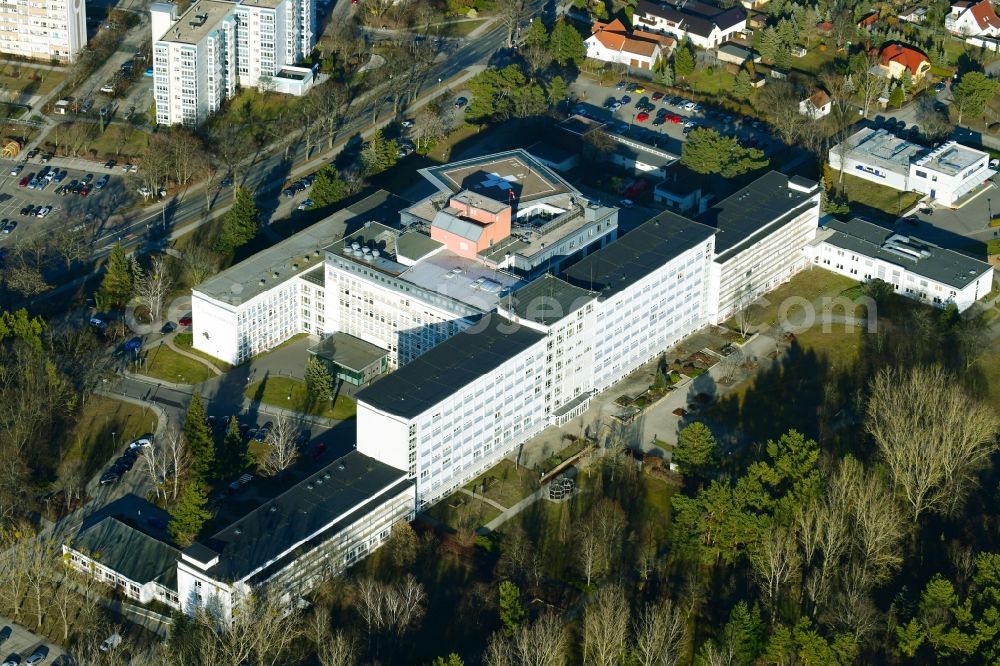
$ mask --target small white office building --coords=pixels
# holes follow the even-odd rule
[[[848,137],[844,142],[831,148],[828,157],[831,168],[835,170],[843,169],[845,173],[898,190],[920,192],[945,205],[953,205],[987,181],[995,172],[989,168],[989,154],[952,141],[947,142],[935,148],[929,148],[900,138],[883,129],[865,128]]]
[[[824,220],[815,240],[805,248],[805,255],[812,264],[863,282],[878,279],[892,285],[897,294],[942,308],[952,303],[962,312],[991,291],[994,271],[991,265],[958,252],[942,248],[924,240],[856,218],[846,222],[827,216]]]

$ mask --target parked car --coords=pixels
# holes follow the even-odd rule
[[[636,116],[636,121],[639,122],[644,122],[649,119],[650,116],[647,112],[643,111]]]
[[[414,123],[412,120],[406,119],[400,123],[403,128],[408,129],[414,127]]]
[[[109,169],[113,169],[117,163],[115,159],[110,159],[104,164],[105,168]]]
[[[256,436],[256,440],[260,442],[264,442],[273,427],[273,422],[267,421],[258,431]]]
[[[311,199],[306,199],[296,206],[298,211],[304,211],[310,209],[314,206],[314,201]]]
[[[105,175],[98,179],[94,185],[95,190],[101,190],[106,186],[109,181],[110,175]]]
[[[108,485],[116,483],[120,479],[120,475],[116,472],[112,471],[106,471],[101,477],[99,481],[100,485]]]
[[[112,82],[108,82],[100,88],[100,92],[107,94],[113,93],[115,89]]]
[[[0,645],[2,645],[11,637],[12,633],[12,628],[9,626],[4,626],[0,631]]]
[[[455,108],[464,108],[468,103],[468,99],[463,96],[456,99],[454,104]]]
[[[17,222],[12,220],[3,220],[4,223],[2,229],[2,234],[10,234],[15,230],[17,226]]]
[[[130,450],[136,450],[152,446],[153,434],[146,434],[130,442],[129,447]]]
[[[18,187],[23,190],[33,179],[31,175],[23,177],[19,182]]]
[[[620,201],[619,204],[620,207],[628,208],[633,206],[634,204],[635,203],[631,200],[626,198]]]
[[[107,637],[99,648],[101,653],[107,653],[122,643],[122,637],[116,632]]]
[[[54,176],[53,181],[56,183],[61,183],[68,176],[68,172],[65,170],[60,171]]]
[[[134,352],[139,350],[142,346],[142,341],[141,337],[136,336],[125,342],[122,346],[123,351],[130,352]]]
[[[192,326],[192,317],[190,314],[182,317],[177,321],[181,326]]]
[[[11,169],[9,173],[10,176],[16,176],[20,174],[23,169],[24,165],[22,164],[15,164]]]
[[[283,195],[289,198],[293,197],[295,195],[295,191],[294,187],[286,187],[282,192]]]
[[[0,664],[0,666],[19,666],[21,659],[19,655],[15,654],[11,654],[6,661]]]
[[[172,332],[177,329],[177,324],[171,321],[167,321],[161,328],[161,333],[168,334]]]
[[[52,205],[45,205],[38,210],[34,215],[39,218],[43,218],[47,216],[52,210]]]
[[[34,666],[42,662],[49,655],[49,649],[46,645],[41,645],[26,659],[25,664],[27,666]]]

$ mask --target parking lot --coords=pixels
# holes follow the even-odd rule
[[[6,618],[0,617],[0,631],[6,634],[5,628],[10,627],[10,636],[0,646],[0,659],[7,661],[13,660],[14,656],[18,657],[15,663],[22,663],[37,649],[41,647],[47,651],[47,655],[41,663],[50,665],[71,663],[63,649],[46,641],[41,637],[35,634]]]
[[[690,108],[696,104],[693,100],[663,94],[663,90],[654,85],[642,85],[643,92],[630,92],[622,84],[606,86],[581,78],[569,88],[578,102],[573,110],[586,110],[584,115],[606,122],[612,122],[611,130],[669,151],[679,155],[687,132],[694,127],[709,127],[729,136],[736,137],[746,145],[753,145],[769,153],[778,149],[781,145],[770,133],[766,123],[738,116],[706,102],[701,103],[696,110]],[[636,106],[643,101],[647,101],[651,108],[642,117],[643,109]],[[610,103],[613,98],[620,107],[611,107]],[[623,97],[629,98],[625,104],[620,104]],[[658,115],[665,118],[662,122],[657,121]],[[668,120],[671,115],[676,121]]]
[[[746,145],[752,145],[771,153],[780,148],[780,143],[770,134],[768,126],[764,122],[738,116],[708,103],[695,104],[693,100],[663,94],[663,90],[654,85],[642,85],[642,92],[631,92],[622,84],[606,86],[581,78],[570,87],[576,99],[581,101],[573,108],[594,119],[612,123],[610,130],[679,154],[687,132],[696,127],[707,127],[737,138]],[[648,103],[646,115],[637,106],[644,101]],[[618,106],[610,105],[613,99]],[[657,120],[658,116],[664,118],[662,122]],[[623,97],[628,101],[622,105]]]
[[[50,234],[64,227],[81,230],[89,226],[91,234],[97,233],[108,216],[128,199],[125,183],[126,176],[119,166],[108,170],[103,164],[93,163],[89,169],[58,166],[68,160],[53,159],[50,163],[42,163],[40,155],[29,160],[0,160],[0,229],[12,222],[16,223],[16,228],[7,233],[0,233],[0,245],[8,245],[44,234]],[[23,188],[20,184],[36,176],[47,167],[51,171],[59,171],[57,175],[42,188],[28,189],[27,182]],[[98,190],[95,184],[107,175],[107,184]],[[62,194],[62,190],[71,186],[79,192]],[[41,217],[36,216],[40,209],[50,207],[49,211]],[[15,175],[11,175],[19,165],[21,170]],[[83,194],[85,182],[90,188]]]

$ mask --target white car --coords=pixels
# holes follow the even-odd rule
[[[18,164],[11,168],[10,172],[9,172],[11,176],[16,176],[20,174],[23,169],[24,164]]]
[[[144,197],[148,197],[152,195],[152,191],[147,186],[143,186],[138,188],[137,192]]]
[[[100,652],[106,653],[121,644],[123,638],[116,632],[110,635],[100,646]]]
[[[129,445],[129,449],[133,449],[133,450],[142,448],[151,447],[152,443],[151,439],[146,437],[142,437],[132,441]]]
[[[114,92],[114,87],[112,83],[107,83],[100,88],[100,92],[104,93],[109,94]]]
[[[43,207],[36,213],[36,217],[43,218],[47,216],[52,210],[52,206],[47,205]]]
[[[297,205],[297,210],[302,211],[311,209],[314,205],[313,199],[306,199]]]
[[[408,129],[412,128],[414,126],[414,122],[411,120],[404,120],[400,123],[402,127]]]
[[[684,110],[690,111],[694,110],[697,105],[695,102],[688,101],[687,103],[683,105]]]

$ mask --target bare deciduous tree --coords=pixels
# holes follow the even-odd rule
[[[262,462],[264,470],[271,475],[278,475],[292,465],[298,457],[299,452],[296,442],[300,430],[290,419],[282,413],[275,417],[274,424],[268,434],[265,442],[268,447],[268,451]]]
[[[191,459],[184,437],[176,428],[170,427],[160,439],[165,460],[165,470],[167,475],[171,480],[171,500],[177,500],[180,488],[180,480],[187,470]]]
[[[149,269],[140,273],[135,281],[134,294],[140,303],[147,308],[151,323],[155,323],[160,321],[164,299],[170,292],[173,286],[173,280],[163,257],[158,255],[152,258]]]
[[[357,662],[357,646],[355,640],[341,630],[333,630],[329,610],[324,607],[317,607],[307,623],[306,628],[307,633],[315,648],[316,657],[322,666],[354,666]]]
[[[656,604],[645,606],[639,613],[633,623],[634,646],[633,655],[639,666],[677,666],[685,651],[684,647],[687,639],[687,622],[680,611],[671,600],[665,600]]]
[[[800,569],[800,557],[794,538],[783,528],[773,528],[764,534],[764,538],[750,550],[750,562],[755,576],[769,604],[773,618],[775,615],[780,596],[784,588],[798,576]]]
[[[491,637],[483,661],[489,666],[563,666],[566,662],[568,635],[562,620],[551,612],[542,616],[532,624],[520,627],[512,638],[506,639],[500,631]]]
[[[598,666],[615,666],[619,664],[625,653],[626,638],[629,624],[629,607],[622,589],[615,584],[601,589],[585,608],[583,636],[583,663]]]
[[[300,612],[285,602],[276,591],[263,588],[238,600],[238,612],[234,612],[231,623],[223,624],[210,612],[200,612],[196,619],[201,630],[200,650],[206,655],[212,655],[218,664],[236,664],[249,663],[271,666],[287,662],[289,646],[302,634],[302,618]]]
[[[193,243],[184,251],[182,262],[187,280],[194,287],[213,275],[218,268],[220,260],[217,254],[204,245]]]
[[[981,470],[996,449],[997,418],[992,408],[968,396],[954,377],[939,366],[905,370],[888,369],[880,371],[872,382],[866,425],[891,473],[894,486],[910,508],[912,521],[915,525],[926,511],[951,516],[962,504],[975,480],[975,474]]]

